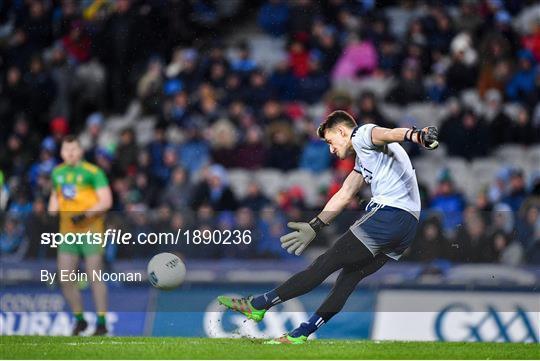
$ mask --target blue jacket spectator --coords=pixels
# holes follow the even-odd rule
[[[535,88],[535,68],[534,70],[535,61],[534,56],[531,51],[523,49],[518,52],[519,69],[512,78],[506,88],[506,94],[509,100],[514,101],[520,101],[527,98],[527,96],[533,92]]]
[[[324,171],[328,169],[330,165],[331,161],[330,153],[328,151],[328,147],[326,143],[318,139],[311,139],[305,146],[302,153],[300,161],[300,168],[308,170],[315,173]]]
[[[258,23],[261,28],[269,34],[277,37],[286,34],[289,15],[289,10],[286,1],[280,0],[269,0],[260,9],[258,17]]]
[[[517,214],[523,202],[527,196],[526,187],[524,176],[522,171],[518,169],[511,169],[510,171],[509,186],[508,193],[502,200],[503,203],[508,204],[514,213]]]
[[[458,192],[454,189],[454,183],[448,170],[444,170],[439,179],[438,189],[435,196],[433,197],[430,205],[432,209],[440,212],[442,217],[443,225],[443,230],[450,232],[455,230],[458,225],[462,223],[462,214],[464,210],[466,202],[462,194]]]
[[[330,87],[330,81],[328,73],[322,71],[320,63],[321,57],[318,51],[312,51],[310,55],[308,76],[299,80],[299,98],[304,101],[310,104],[316,103],[320,98]]]
[[[18,257],[22,257],[28,246],[27,241],[25,237],[25,231],[23,225],[18,222],[13,216],[7,217],[7,218],[0,234],[0,255],[4,258]]]
[[[209,163],[210,157],[210,148],[207,142],[197,136],[194,136],[185,143],[180,146],[179,151],[179,156],[180,162],[185,169],[191,174],[197,171],[204,166]]]
[[[276,70],[272,74],[269,79],[269,84],[272,90],[274,97],[278,98],[279,100],[286,101],[297,99],[298,95],[298,81],[291,71],[287,61],[285,60],[278,64]]]
[[[275,209],[271,207],[267,207],[262,211],[260,219],[258,223],[258,227],[260,231],[260,239],[257,245],[257,254],[262,257],[277,258],[275,257],[284,258],[292,258],[295,256],[284,252],[281,246],[280,237],[287,231],[285,218]]]

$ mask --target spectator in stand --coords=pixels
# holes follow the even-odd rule
[[[187,209],[190,203],[190,196],[192,193],[192,187],[186,170],[181,167],[176,167],[172,173],[170,181],[161,195],[161,202],[170,204],[174,210],[182,210]]]
[[[450,156],[456,156],[468,159],[485,156],[488,154],[491,148],[489,133],[489,129],[473,110],[467,108],[459,118],[451,117],[443,121],[440,129],[441,141],[446,145]]]
[[[241,207],[236,210],[232,227],[227,228],[230,229],[236,229],[243,233],[240,234],[250,234],[252,238],[250,244],[245,244],[244,242],[234,247],[227,247],[224,252],[226,257],[231,257],[239,259],[250,259],[254,255],[253,248],[258,249],[259,237],[260,232],[257,226],[257,220],[253,210],[245,207]]]
[[[256,70],[257,66],[256,62],[251,58],[251,54],[249,46],[247,42],[242,42],[238,44],[237,51],[237,58],[233,60],[231,66],[233,71],[243,74],[248,74],[255,70]]]
[[[204,172],[203,179],[197,184],[193,192],[193,198],[191,202],[191,207],[196,210],[200,208],[202,205],[207,204],[214,210],[218,211],[227,210],[236,210],[238,203],[234,194],[228,184],[227,173],[223,167],[219,165],[212,165],[205,169]]]
[[[529,95],[527,100],[527,104],[531,110],[535,112],[534,114],[537,114],[536,119],[539,119],[540,111],[540,65],[536,67],[535,74],[534,87],[533,91]],[[540,121],[537,120],[535,123],[535,126],[540,127]]]
[[[167,185],[169,182],[173,169],[177,167],[178,165],[177,150],[171,145],[167,145],[163,150],[162,155],[162,159],[156,163],[152,162],[153,176],[153,182],[157,187],[161,188]]]
[[[498,33],[489,33],[482,41],[480,45],[479,76],[477,86],[480,97],[484,97],[487,91],[494,88],[504,93],[504,88],[511,75],[511,69],[509,60],[511,56],[510,49],[510,45],[507,40]]]
[[[448,53],[450,46],[451,42],[455,35],[455,33],[452,22],[448,14],[436,7],[434,7],[435,10],[433,18],[434,18],[435,26],[431,26],[428,32],[428,41],[429,47],[434,48],[441,49],[443,53]]]
[[[536,229],[536,225],[540,220],[540,211],[538,206],[530,205],[525,209],[521,210],[517,222],[517,238],[526,249],[531,246],[534,240]]]
[[[235,166],[238,167],[252,170],[261,168],[266,163],[267,149],[263,141],[263,134],[261,130],[258,126],[250,126],[246,131],[244,139],[237,147],[235,151]]]
[[[86,128],[79,138],[81,146],[85,152],[84,157],[89,162],[93,163],[95,159],[95,153],[99,144],[100,136],[102,135],[102,131],[104,119],[103,115],[100,113],[93,113],[87,118],[86,123]]]
[[[132,128],[128,128],[121,131],[120,136],[120,142],[116,150],[116,164],[119,170],[123,176],[128,175],[133,175],[135,174],[138,155],[138,149],[135,132]]]
[[[417,60],[409,58],[404,62],[400,78],[397,83],[389,92],[386,98],[387,101],[391,103],[396,103],[403,106],[413,102],[420,102],[425,100],[425,94],[422,82],[420,68]]]
[[[132,180],[131,189],[137,192],[140,196],[141,202],[151,208],[155,207],[159,204],[158,199],[159,199],[158,195],[160,190],[156,188],[150,180],[148,174],[141,172],[137,172],[129,178]]]
[[[528,110],[524,107],[520,107],[517,114],[517,119],[512,125],[509,130],[510,136],[510,142],[525,145],[529,145],[540,142],[540,125],[535,126],[532,124]]]
[[[540,19],[537,18],[531,21],[530,27],[530,31],[522,37],[521,41],[524,45],[524,47],[531,51],[535,57],[536,61],[540,63]]]
[[[52,50],[47,60],[51,77],[56,86],[57,94],[51,106],[51,114],[54,116],[60,116],[69,117],[71,114],[72,93],[74,88],[75,66],[68,62],[65,51],[62,46],[57,44]]]
[[[455,18],[455,24],[456,30],[464,33],[475,34],[482,24],[484,20],[479,12],[480,7],[478,2],[474,1],[461,1],[459,4],[459,12]]]
[[[209,144],[198,129],[203,128],[193,123],[190,127],[185,130],[185,141],[180,146],[178,150],[178,157],[183,167],[187,170],[189,174],[193,174],[209,163],[210,159],[210,149]]]
[[[308,65],[309,69],[306,77],[299,81],[299,90],[298,99],[310,104],[313,104],[319,101],[320,95],[325,93],[330,87],[330,80],[328,74],[321,69],[321,54],[316,50],[310,52],[309,63]]]
[[[257,71],[253,71],[249,77],[249,84],[245,91],[244,102],[248,104],[255,109],[261,108],[267,99],[271,98],[271,90],[268,85],[266,75],[262,71],[258,70]]]
[[[273,36],[278,37],[286,34],[289,17],[289,10],[287,1],[283,0],[267,0],[259,10],[258,19],[258,24],[264,31]]]
[[[189,80],[194,86],[189,86],[188,90],[192,90],[196,84],[201,84],[203,76],[209,74],[211,69],[214,64],[222,64],[226,70],[231,69],[231,65],[225,54],[225,50],[226,48],[221,39],[214,39],[211,43],[207,54],[200,54],[195,50],[191,50],[185,54],[187,62],[185,68],[188,72],[189,77],[183,80]],[[198,58],[202,58],[199,62],[202,61],[201,69],[198,69],[199,65],[198,66]],[[245,50],[248,51],[247,47]]]
[[[240,100],[235,100],[230,103],[227,109],[227,117],[238,129],[241,135],[245,135],[246,129],[240,129],[243,128],[249,128],[255,124],[255,120],[251,111],[246,105],[245,103]]]
[[[141,39],[140,33],[141,29],[138,21],[137,14],[132,1],[128,0],[118,0],[111,16],[107,18],[100,34],[100,41],[97,48],[101,51],[100,58],[106,65],[108,69],[108,88],[110,96],[110,105],[114,111],[119,112],[124,111],[133,93],[130,78],[131,71],[133,66],[138,59],[138,51],[143,50],[138,47],[138,43]]]
[[[238,134],[237,130],[233,123],[226,119],[220,119],[211,126],[209,130],[209,137],[212,150],[212,156],[213,162],[218,163],[227,168],[235,167],[236,157],[235,149],[237,144]]]
[[[512,19],[511,15],[504,9],[500,9],[495,13],[494,20],[494,25],[495,32],[499,33],[509,42],[511,49],[513,53],[517,52],[520,46],[520,40],[513,28],[511,23]]]
[[[14,197],[12,201],[8,205],[7,211],[8,215],[13,216],[20,221],[24,221],[30,214],[32,210],[32,204],[29,198],[30,194],[29,190],[23,186],[19,186],[13,190]]]
[[[306,131],[308,138],[308,140],[304,146],[301,156],[299,166],[301,169],[308,170],[316,174],[329,169],[331,162],[331,155],[328,151],[328,145],[318,137],[315,125],[311,122],[307,124]]]
[[[270,204],[270,200],[262,193],[261,187],[259,183],[255,181],[250,181],[247,187],[246,192],[246,196],[241,200],[240,206],[246,208],[254,210],[257,213]]]
[[[465,89],[474,87],[477,79],[477,70],[476,66],[477,56],[476,52],[472,46],[472,40],[467,34],[461,33],[454,38],[451,44],[452,61],[446,73],[447,83],[451,94],[455,96]]]
[[[507,234],[513,234],[515,230],[515,222],[513,213],[511,207],[507,204],[502,202],[495,204],[491,217],[492,219],[490,223],[491,233],[493,234],[498,231],[502,231]]]
[[[457,226],[461,224],[463,220],[463,210],[464,212],[466,202],[462,194],[456,190],[452,176],[449,170],[445,168],[438,177],[438,185],[434,195],[431,200],[430,208],[440,213],[442,221],[442,226],[445,232],[454,232]]]
[[[260,117],[259,123],[265,126],[268,126],[274,123],[281,122],[290,124],[292,121],[287,115],[284,110],[283,104],[277,100],[270,98],[264,104],[262,108],[262,113]]]
[[[30,166],[30,169],[28,175],[29,182],[32,187],[36,186],[39,175],[43,173],[46,174],[50,174],[58,162],[55,156],[57,148],[56,144],[52,138],[48,137],[43,140],[38,160]]]
[[[156,125],[154,129],[153,138],[147,146],[146,150],[149,156],[150,170],[151,174],[155,174],[157,170],[162,166],[163,162],[163,154],[165,149],[169,147],[169,144],[166,138],[166,133],[167,125],[162,122]]]
[[[497,231],[486,241],[485,245],[478,250],[480,258],[477,261],[488,263],[500,263],[515,266],[519,265],[523,258],[523,247],[518,242],[512,241],[509,234],[499,230]]]
[[[293,38],[289,46],[289,50],[288,54],[289,58],[289,63],[293,76],[298,79],[303,78],[308,74],[309,68],[309,53],[304,42]]]
[[[3,261],[21,261],[27,252],[29,244],[25,231],[24,225],[21,219],[13,215],[9,215],[5,220],[0,232],[0,258]]]
[[[518,71],[515,73],[506,87],[506,95],[508,99],[512,101],[521,102],[525,100],[533,93],[535,85],[535,69],[534,69],[536,62],[531,51],[523,49],[518,52]]]
[[[43,49],[51,43],[52,39],[52,24],[50,20],[50,14],[46,3],[42,1],[30,1],[28,5],[28,16],[22,19],[22,28],[26,34],[31,47],[36,51]]]
[[[269,84],[272,90],[272,94],[274,98],[284,101],[288,101],[292,100],[297,99],[298,91],[297,89],[298,85],[298,79],[294,75],[288,59],[282,59],[276,66],[274,70],[269,78]]]
[[[512,120],[504,113],[502,105],[502,97],[500,92],[496,89],[489,89],[485,96],[485,104],[484,117],[489,125],[490,131],[490,136],[492,144],[497,147],[511,141],[512,133],[510,130],[512,129]]]
[[[286,222],[285,218],[277,209],[272,206],[267,206],[260,211],[260,218],[258,226],[261,233],[260,241],[258,243],[257,256],[264,258],[291,258],[294,256],[282,251],[279,239],[286,230]]]
[[[327,74],[330,74],[336,62],[341,54],[341,48],[339,43],[336,38],[337,32],[335,28],[320,21],[316,21],[313,26],[312,31],[313,40],[312,49],[313,50],[317,51],[320,56],[321,66],[322,71]]]
[[[442,226],[438,217],[433,216],[423,221],[419,229],[406,258],[407,260],[419,262],[430,262],[439,259],[447,258],[448,249],[450,246],[449,242],[444,235],[442,231]]]
[[[396,124],[390,121],[383,116],[379,109],[377,99],[375,95],[372,91],[365,91],[360,94],[358,105],[359,115],[362,117],[368,117],[372,119],[374,124],[379,126],[388,128],[392,128],[396,127]]]
[[[489,239],[486,233],[486,226],[482,218],[478,213],[478,211],[471,207],[467,209],[463,218],[464,225],[456,225],[456,233],[449,251],[449,259],[455,262],[464,262],[462,263],[478,262],[482,260],[483,255],[481,251],[480,251],[485,244],[489,242]]]
[[[515,168],[510,170],[509,183],[509,187],[507,195],[503,197],[502,202],[508,205],[511,209],[516,215],[527,195],[525,181],[523,171],[520,169]]]
[[[16,66],[12,66],[7,69],[6,74],[2,88],[2,107],[0,111],[4,118],[8,122],[6,125],[9,129],[9,119],[13,119],[18,114],[22,112],[27,105],[28,97],[26,85],[22,78],[21,69]]]
[[[270,141],[270,145],[268,149],[266,160],[266,166],[272,168],[276,168],[286,172],[297,167],[300,153],[300,149],[296,143],[292,127],[288,124],[284,122],[274,122],[267,127],[267,137]]]
[[[164,104],[164,119],[169,122],[173,123],[180,127],[183,127],[190,123],[192,114],[190,112],[188,93],[182,90],[183,84],[177,80],[171,80],[164,84],[166,85],[164,91],[166,95],[170,97]]]
[[[30,151],[30,149],[25,148],[20,137],[15,134],[11,134],[8,138],[5,146],[4,151],[0,152],[0,161],[1,169],[7,173],[5,174],[18,178],[23,176],[26,172],[30,163],[34,156]]]
[[[32,104],[32,106],[27,108],[29,118],[37,125],[37,129],[42,133],[46,133],[46,126],[48,119],[49,110],[56,93],[56,87],[50,75],[46,70],[40,54],[32,57],[29,68],[30,71],[26,74],[24,78],[28,104]]]
[[[183,85],[190,91],[194,89],[196,84],[200,81],[200,70],[198,65],[199,55],[197,51],[191,48],[184,49],[180,48],[175,48],[172,52],[171,61],[165,69],[165,75],[168,80],[180,80]]]
[[[399,68],[399,47],[396,41],[391,35],[385,37],[381,40],[381,44],[379,50],[378,48],[379,64],[378,71],[384,76],[391,76],[397,73],[397,69]]]
[[[30,240],[36,240],[40,239],[42,234],[56,231],[58,226],[57,220],[49,216],[47,210],[47,206],[45,198],[35,198],[32,207],[32,211],[24,225],[27,230],[27,238]],[[36,259],[52,258],[56,256],[56,250],[50,247],[42,247],[41,242],[29,242],[29,248],[26,257]]]
[[[87,35],[82,22],[80,21],[73,21],[71,24],[71,28],[68,34],[65,35],[62,39],[62,44],[67,54],[69,60],[73,63],[83,63],[89,60],[91,53],[90,53],[92,45],[91,38]]]
[[[163,84],[164,80],[163,73],[163,65],[161,59],[156,56],[149,61],[146,72],[139,80],[137,84],[137,95],[141,102],[145,113],[158,113],[161,106],[163,95]]]
[[[35,154],[40,151],[39,146],[41,139],[35,129],[31,125],[28,119],[24,113],[19,113],[15,118],[15,125],[14,123],[12,134],[18,137],[22,144],[24,144],[24,148],[30,157],[31,154]]]
[[[385,14],[381,12],[373,14],[369,20],[369,25],[364,29],[367,38],[371,40],[372,42],[377,48],[380,52],[382,42],[387,39],[391,36],[389,28],[389,21]]]
[[[435,71],[432,82],[427,88],[427,97],[433,102],[439,104],[443,103],[449,98],[450,94],[446,81],[446,78],[443,70],[439,66]]]
[[[226,72],[228,71],[223,63],[216,63],[211,66],[210,70],[210,74],[208,76],[209,81],[212,86],[217,89],[222,90],[226,87],[227,77],[228,73]]]
[[[361,38],[354,34],[348,36],[349,37],[346,45],[332,72],[332,79],[334,80],[353,79],[370,75],[377,69],[378,63],[376,50],[371,42]]]
[[[320,12],[320,5],[312,0],[298,0],[291,4],[289,11],[288,34],[294,37],[307,37],[312,26],[313,21]]]
[[[535,238],[533,242],[529,248],[525,252],[527,263],[533,265],[540,265],[540,227],[536,227]]]

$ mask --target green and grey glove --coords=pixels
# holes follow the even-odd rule
[[[286,225],[295,231],[288,233],[280,238],[282,248],[286,249],[289,254],[293,253],[298,256],[302,253],[305,249],[313,240],[316,236],[318,231],[320,231],[326,225],[317,217],[308,223],[306,222],[290,222]]]

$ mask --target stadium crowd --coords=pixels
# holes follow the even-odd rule
[[[0,5],[0,52],[4,75],[1,86],[0,207],[3,211],[0,249],[3,258],[50,257],[50,251],[38,246],[39,232],[54,228],[55,222],[46,216],[46,204],[51,188],[50,172],[59,162],[59,143],[69,133],[79,134],[86,159],[99,165],[108,175],[115,199],[109,222],[136,232],[185,228],[222,228],[251,229],[257,233],[256,244],[244,247],[192,247],[181,250],[190,257],[287,258],[278,241],[289,219],[306,219],[317,207],[307,206],[301,186],[281,190],[273,200],[264,195],[265,184],[250,183],[244,197],[235,194],[228,182],[228,168],[240,168],[252,171],[267,168],[289,171],[301,169],[317,174],[331,169],[334,178],[320,193],[319,206],[336,191],[345,175],[352,169],[353,159],[342,161],[331,158],[326,144],[317,138],[315,129],[326,113],[336,109],[347,109],[361,124],[372,123],[387,127],[408,126],[408,120],[389,119],[381,109],[386,104],[405,106],[414,103],[452,104],[452,110],[441,123],[440,134],[449,156],[476,159],[486,157],[503,144],[538,146],[540,137],[540,8],[526,1],[485,0],[481,1],[406,1],[390,2],[331,0],[263,1],[256,9],[250,1],[229,3],[207,0],[179,1],[92,0],[6,1]],[[540,174],[513,167],[501,169],[495,179],[481,180],[487,186],[473,201],[459,191],[459,182],[447,169],[440,173],[436,189],[421,188],[425,212],[416,240],[406,259],[424,262],[440,259],[462,262],[540,263]],[[257,34],[284,45],[272,67],[256,59],[247,34],[241,41],[230,42],[231,22],[246,22],[246,15],[258,24]],[[384,95],[365,90],[357,97],[331,86],[341,80],[389,79],[394,82]],[[112,117],[135,110],[139,118],[155,119],[150,134],[140,134],[134,125],[122,128],[114,138],[106,131]],[[107,258],[148,256],[150,248],[107,248]],[[473,108],[461,101],[462,93],[474,89],[481,103]],[[329,228],[325,238],[329,243],[345,224]],[[515,117],[503,110],[508,103],[516,107]],[[322,117],[312,116],[314,108],[323,108]],[[410,146],[407,151],[418,156],[419,150]],[[361,209],[361,199],[350,210]]]

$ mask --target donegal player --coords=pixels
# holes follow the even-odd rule
[[[63,139],[61,150],[61,155],[63,162],[52,171],[52,179],[54,187],[49,200],[49,212],[54,214],[59,212],[60,224],[60,232],[64,234],[68,233],[104,232],[104,213],[112,206],[112,196],[108,181],[103,171],[98,167],[82,160],[83,151],[77,139],[73,136],[68,136]],[[85,260],[86,272],[90,275],[94,270],[99,271],[103,268],[102,244],[94,244],[88,236],[75,244],[59,244],[57,263],[59,272],[72,272],[78,269],[81,256]],[[78,335],[86,329],[88,324],[84,317],[81,295],[76,282],[60,281],[63,293],[76,319],[76,324],[73,330],[73,335]],[[107,306],[107,289],[105,283],[93,280],[91,284],[97,316],[97,322],[94,335],[107,335],[106,321],[105,317]]]
[[[262,320],[266,311],[275,305],[309,292],[336,271],[341,270],[334,286],[327,298],[311,318],[291,332],[271,343],[304,343],[310,335],[340,311],[358,283],[367,276],[377,271],[390,259],[398,260],[414,238],[421,208],[419,191],[415,171],[406,152],[399,143],[407,141],[419,144],[429,149],[435,149],[438,145],[436,127],[428,127],[421,130],[402,128],[389,129],[369,124],[358,126],[352,116],[343,111],[334,111],[318,129],[318,135],[329,144],[330,152],[343,160],[350,154],[356,154],[354,171],[349,174],[340,190],[330,199],[320,214],[308,223],[300,222],[291,222],[287,225],[295,231],[281,237],[282,246],[290,253],[301,254],[321,229],[329,224],[347,205],[355,196],[364,182],[371,185],[372,198],[366,208],[366,213],[323,254],[316,259],[307,269],[296,274],[275,289],[253,298],[232,298],[224,296],[218,297],[219,302],[229,308],[239,312],[256,321]]]

